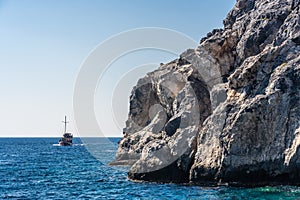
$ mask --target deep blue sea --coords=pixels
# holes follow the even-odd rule
[[[206,199],[295,199],[300,199],[300,188],[291,186],[266,187],[254,188],[212,187],[186,186],[185,185],[132,182],[127,179],[126,169],[122,168],[108,166],[107,163],[114,159],[117,146],[118,138],[110,138],[110,142],[104,139],[92,140],[93,145],[83,144],[79,138],[74,139],[75,145],[70,147],[63,147],[52,145],[57,143],[60,138],[0,138],[0,199]]]

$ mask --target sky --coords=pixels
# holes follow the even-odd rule
[[[0,1],[0,95],[0,137],[58,137],[62,136],[63,126],[62,121],[66,114],[69,120],[68,130],[79,136],[74,118],[73,97],[76,80],[84,62],[95,48],[108,39],[125,31],[147,27],[158,27],[172,30],[183,33],[197,42],[210,31],[215,28],[222,28],[222,22],[229,11],[234,5],[235,0],[211,0],[207,1],[201,0],[124,0],[92,0],[88,1],[82,0],[62,0],[58,1],[48,0],[28,0],[24,1],[16,0]],[[104,125],[103,130],[106,136],[121,137],[128,110],[128,105],[130,90],[140,77],[144,77],[145,73],[154,69],[162,62],[169,62],[178,56],[171,53],[157,50],[145,50],[141,52],[134,52],[120,58],[112,64],[105,77],[100,81],[104,82],[95,92],[95,101],[94,110],[98,123]],[[117,103],[112,103],[114,96],[113,90],[119,86],[121,82],[123,94],[117,97]],[[135,74],[131,78],[126,81],[126,76],[129,72]],[[89,136],[97,136],[96,132]],[[136,66],[141,66],[138,70]]]

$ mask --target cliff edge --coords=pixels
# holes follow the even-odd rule
[[[300,185],[300,30],[300,0],[238,0],[235,6],[229,13],[224,21],[224,28],[214,30],[201,40],[200,45],[195,49],[190,49],[182,53],[179,58],[169,63],[161,65],[158,69],[141,78],[133,89],[130,99],[130,108],[123,138],[119,144],[116,160],[113,164],[123,164],[130,165],[129,178],[137,180],[164,182],[192,182],[198,184],[220,184],[224,183],[239,185],[290,184]]]

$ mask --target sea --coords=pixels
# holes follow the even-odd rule
[[[248,188],[242,188],[225,186],[215,187],[206,187],[177,184],[164,184],[144,182],[133,182],[127,179],[127,167],[112,167],[107,164],[111,161],[114,160],[118,142],[121,138],[109,138],[87,139],[74,138],[74,145],[69,147],[60,146],[56,145],[60,138],[0,138],[0,199],[106,199],[180,199],[201,199],[205,200],[210,199],[268,199],[272,200],[281,199],[300,199],[300,187],[291,186],[287,186]]]

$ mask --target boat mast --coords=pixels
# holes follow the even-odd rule
[[[67,121],[66,117],[65,115],[65,119],[66,120],[62,121],[65,125],[65,129],[64,133],[66,133],[67,123],[70,123],[68,122]]]

